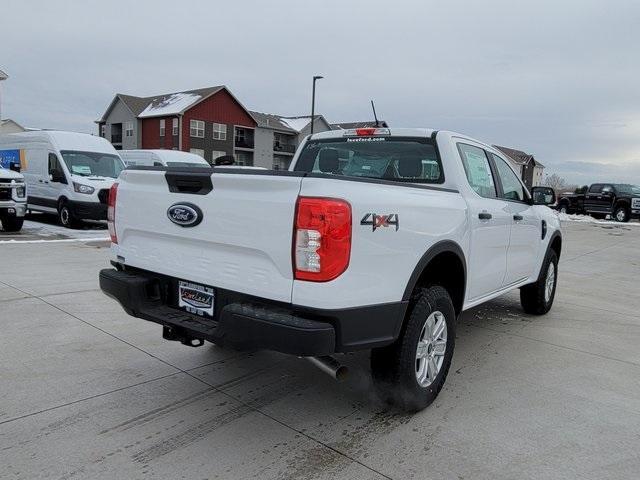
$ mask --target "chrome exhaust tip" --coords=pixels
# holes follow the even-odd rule
[[[319,357],[303,357],[315,366],[325,373],[329,375],[337,381],[344,381],[348,375],[348,367],[339,363],[337,360],[330,356],[323,356]]]

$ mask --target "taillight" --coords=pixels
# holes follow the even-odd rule
[[[365,128],[360,128],[345,130],[343,136],[387,136],[391,134],[388,128],[368,127],[363,127]]]
[[[295,279],[322,282],[334,279],[343,273],[349,264],[351,245],[351,207],[346,201],[338,199],[310,197],[299,197],[297,203],[294,236],[294,250],[293,255]]]
[[[110,187],[108,201],[107,216],[108,228],[112,243],[117,244],[118,242],[115,226],[115,212],[117,195],[118,183],[116,182]]]

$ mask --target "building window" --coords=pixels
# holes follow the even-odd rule
[[[205,121],[195,120],[190,120],[190,137],[204,138],[205,125]]]
[[[277,156],[274,156],[273,163],[273,167],[272,165],[273,170],[288,170],[291,158],[285,158]]]
[[[244,152],[240,152],[235,154],[236,160],[236,164],[240,166],[251,166],[253,165],[253,161],[252,156],[250,153]]]
[[[226,155],[226,152],[224,151],[215,151],[215,149],[212,153],[212,162],[216,162],[214,161],[218,158]]]
[[[220,140],[226,140],[227,136],[227,124],[213,123],[213,139]]]
[[[203,158],[204,158],[204,150],[202,149],[191,148],[189,152],[200,156]]]
[[[161,137],[165,136],[165,121],[166,120],[162,119],[160,121],[160,135]]]
[[[102,124],[100,130],[100,136],[104,138],[106,137],[106,124]]]
[[[126,122],[125,125],[125,137],[133,137],[133,122]]]
[[[177,118],[174,118],[172,122],[172,134],[173,136],[177,136],[178,134],[178,126],[179,122]]]

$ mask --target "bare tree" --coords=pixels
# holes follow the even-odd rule
[[[544,181],[544,185],[552,188],[556,191],[563,189],[568,185],[564,178],[555,173],[551,175],[547,175]]]

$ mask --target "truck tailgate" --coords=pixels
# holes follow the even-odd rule
[[[244,173],[200,173],[195,177],[184,174],[184,184],[198,178],[206,184],[209,176],[212,180],[212,190],[205,194],[189,193],[189,188],[171,192],[167,176],[180,179],[181,173],[149,170],[126,170],[120,175],[116,209],[116,230],[119,244],[113,246],[113,252],[128,265],[194,282],[276,300],[290,302],[293,282],[291,245],[295,206],[302,178],[293,174]],[[189,203],[197,206],[202,211],[202,221],[197,226],[186,227],[175,224],[168,218],[168,208],[177,203]]]

